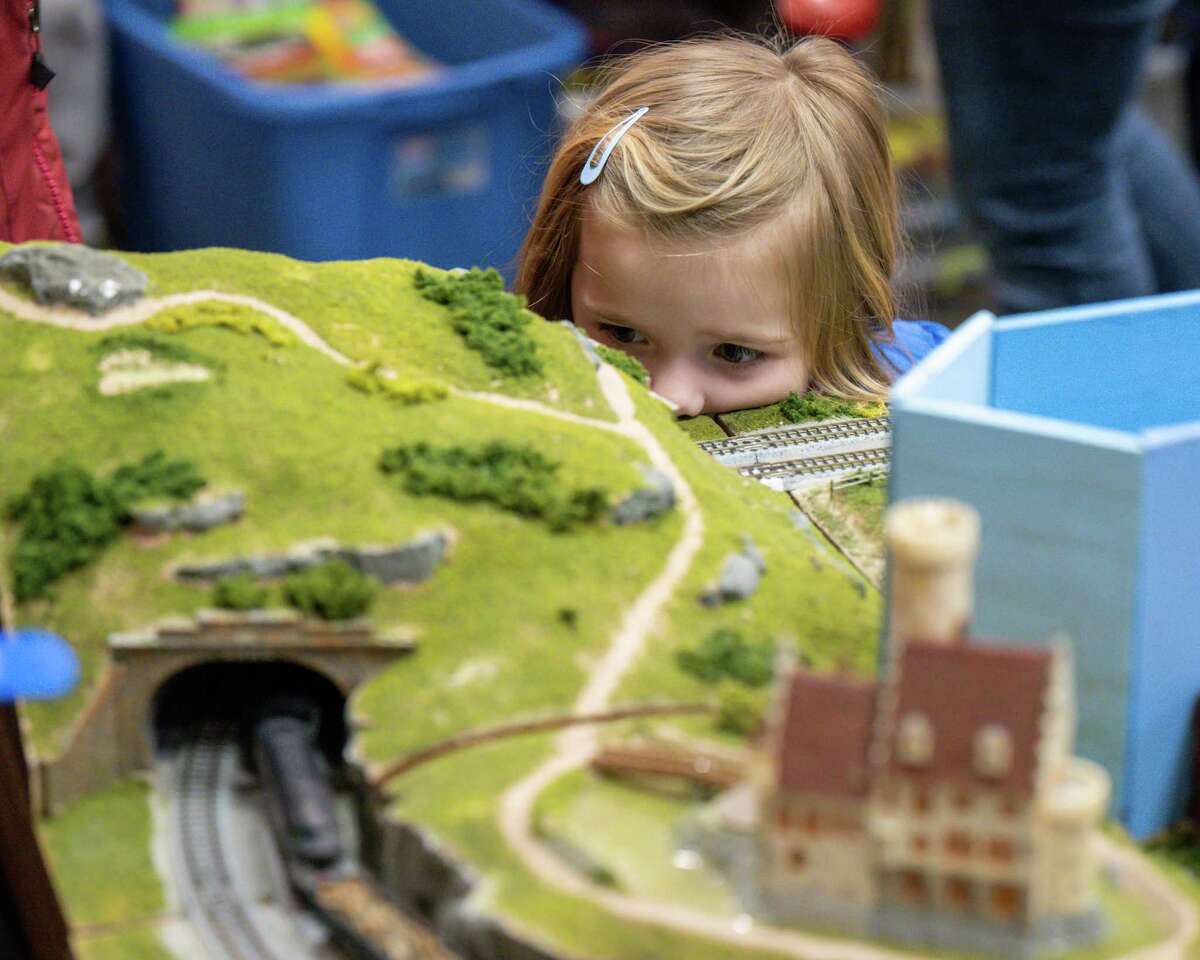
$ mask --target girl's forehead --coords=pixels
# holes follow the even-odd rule
[[[745,312],[787,320],[788,308],[786,281],[778,269],[779,258],[773,254],[763,236],[752,233],[730,240],[664,241],[639,228],[597,215],[588,215],[583,218],[579,252],[574,272],[577,290],[593,309],[607,308],[628,317],[629,306],[636,305],[638,313],[680,311],[696,318],[720,313],[728,324],[732,312]]]

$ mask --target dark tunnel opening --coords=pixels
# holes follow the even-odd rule
[[[345,696],[331,680],[315,670],[287,661],[228,662],[216,661],[189,667],[172,676],[159,687],[153,702],[153,735],[156,751],[170,751],[192,738],[203,725],[213,723],[236,728],[238,740],[247,747],[255,723],[281,703],[301,701],[311,704],[319,715],[317,740],[332,768],[340,767],[347,734],[345,723]]]

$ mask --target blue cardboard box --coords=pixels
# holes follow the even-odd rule
[[[129,241],[136,250],[167,250],[207,246],[229,246],[271,251],[311,260],[409,257],[445,267],[480,265],[510,269],[534,206],[556,127],[555,75],[566,75],[586,54],[586,32],[576,20],[542,0],[474,0],[458,5],[378,0],[379,9],[408,40],[442,66],[424,81],[397,88],[344,85],[275,86],[248,81],[203,50],[172,37],[167,26],[176,5],[170,0],[103,0],[112,37],[114,102],[124,173]]]
[[[1200,302],[1198,292],[1000,318],[978,313],[894,387],[891,497],[952,496],[973,504],[982,516],[982,548],[977,570],[975,633],[986,640],[1044,643],[1057,631],[1068,634],[1075,652],[1079,707],[1078,752],[1106,766],[1114,781],[1115,814],[1136,838],[1145,838],[1182,816],[1191,790],[1192,713],[1200,690]]]

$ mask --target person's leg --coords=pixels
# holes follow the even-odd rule
[[[1154,275],[1156,292],[1166,292],[1200,288],[1200,185],[1192,166],[1161,130],[1138,109],[1133,109],[1121,126],[1119,137],[1132,205],[1140,223]]]
[[[1049,0],[1036,8],[1020,0],[933,0],[933,22],[942,72],[956,182],[967,213],[988,249],[995,269],[998,307],[1006,313],[1147,294],[1155,290],[1154,276],[1126,177],[1118,128],[1138,85],[1145,52],[1165,0]]]

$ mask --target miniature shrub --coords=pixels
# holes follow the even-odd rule
[[[593,522],[607,510],[608,498],[604,490],[592,487],[571,491],[563,490],[556,476],[559,466],[532,448],[503,441],[495,441],[479,447],[448,446],[438,447],[423,442],[396,447],[384,452],[379,465],[385,473],[399,475],[407,492],[417,495],[436,495],[462,501],[487,501],[516,514],[545,521],[553,530],[565,530],[580,524]]]
[[[676,662],[681,669],[705,683],[716,683],[726,678],[748,687],[761,687],[770,682],[773,676],[774,647],[770,642],[750,643],[736,629],[720,628],[709,633],[697,647],[676,652]]]
[[[152,496],[186,498],[206,484],[189,461],[168,461],[159,450],[135,464],[122,465],[109,479],[99,479],[77,464],[61,463],[35,476],[26,492],[9,500],[4,511],[9,519],[20,523],[20,533],[11,557],[15,596],[21,601],[40,596],[59,577],[86,564],[114,539],[128,518],[130,509],[137,500]]]
[[[110,486],[77,465],[64,464],[37,475],[25,493],[9,502],[6,511],[9,518],[21,524],[20,535],[13,551],[11,564],[16,598],[21,601],[42,595],[50,584],[69,571],[85,565],[119,533],[121,508]]]
[[[267,588],[261,585],[248,572],[231,576],[223,577],[215,584],[213,592],[213,603],[218,608],[241,611],[257,609],[265,606],[269,592]]]
[[[405,405],[416,405],[445,398],[449,393],[448,386],[435,380],[396,376],[381,376],[381,366],[377,360],[364,367],[356,368],[347,373],[347,382],[353,387],[369,395],[382,394]]]
[[[289,604],[307,615],[333,621],[353,619],[366,613],[374,601],[377,588],[376,582],[339,558],[289,575],[284,583],[284,597]]]
[[[257,334],[267,340],[272,346],[281,347],[290,345],[295,342],[292,334],[275,320],[250,307],[219,301],[203,301],[197,303],[168,308],[157,313],[148,320],[146,325],[152,329],[173,333],[198,327],[214,326],[244,334]]]
[[[122,520],[127,519],[129,508],[140,501],[153,498],[166,498],[185,501],[207,484],[191,461],[181,460],[169,461],[161,450],[149,454],[140,462],[121,466],[114,473],[109,482],[114,494],[122,506]]]
[[[480,353],[486,364],[506,376],[518,377],[541,374],[543,370],[536,346],[527,329],[533,317],[525,311],[522,299],[504,291],[502,277],[493,269],[485,270],[473,269],[464,273],[438,276],[423,270],[416,270],[414,286],[423,298],[449,307],[452,326],[469,348]]]
[[[763,716],[765,705],[761,697],[753,692],[737,685],[730,684],[722,688],[719,697],[718,711],[715,724],[719,730],[739,736],[750,736],[758,732],[763,726]]]
[[[886,406],[883,402],[872,403],[848,400],[824,395],[810,390],[802,396],[792,391],[780,406],[780,412],[784,419],[795,423],[841,417],[867,418],[885,416],[887,411]]]
[[[448,396],[449,391],[445,384],[435,381],[404,377],[380,379],[381,393],[405,405],[415,405],[442,399]]]
[[[597,344],[595,350],[601,359],[625,373],[633,379],[644,386],[649,386],[650,379],[649,372],[637,358],[620,350],[601,344]]]

